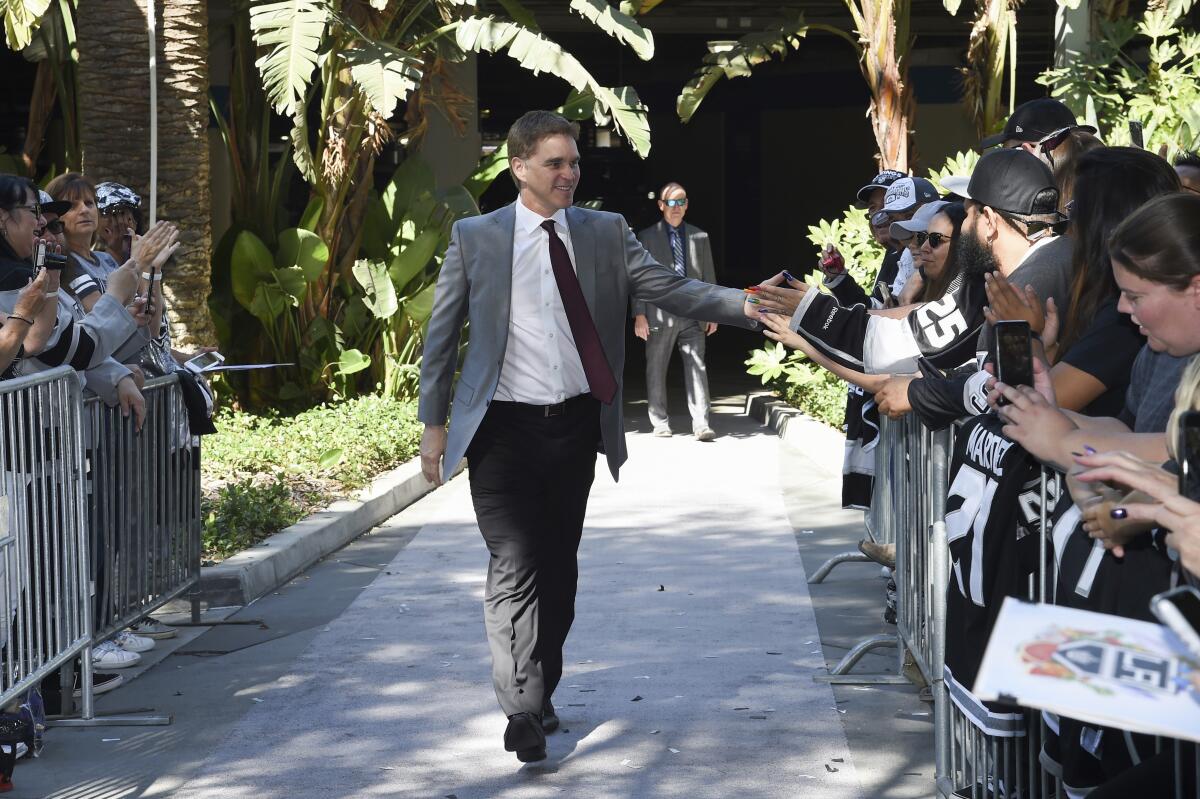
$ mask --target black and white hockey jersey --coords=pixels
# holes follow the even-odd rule
[[[873,315],[865,304],[843,307],[834,296],[814,290],[806,292],[791,320],[791,327],[828,357],[845,367],[870,374],[916,373],[918,359],[924,357],[939,368],[953,368],[975,357],[978,335],[985,321],[982,310],[986,302],[982,277],[969,277],[959,274],[941,299],[919,305],[902,320]]]
[[[1037,573],[1041,516],[1041,466],[1021,447],[1001,433],[1004,422],[993,413],[972,418],[959,429],[955,441],[945,519],[951,566],[947,597],[945,679],[951,698],[972,721],[989,735],[1010,736],[1023,734],[1023,714],[1012,709],[980,702],[970,693],[994,623],[1004,597],[1031,598],[1032,579]],[[1055,501],[1054,491],[1047,490],[1047,502]]]

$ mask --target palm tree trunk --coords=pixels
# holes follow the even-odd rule
[[[181,245],[166,273],[164,287],[171,313],[173,341],[183,345],[215,344],[215,334],[206,304],[210,286],[211,217],[209,188],[207,0],[156,0],[158,80],[158,217],[176,222],[181,228]],[[148,203],[150,122],[148,98],[148,42],[144,5],[136,0],[82,0],[79,7],[80,93],[80,133],[85,173],[93,181],[115,180],[131,187]]]
[[[909,30],[910,0],[847,0],[862,47],[861,69],[872,97],[869,113],[879,155],[881,168],[907,172],[910,161],[910,140],[915,110],[914,97],[908,77],[908,57],[911,47]]]

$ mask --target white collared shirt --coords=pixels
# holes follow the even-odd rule
[[[555,404],[590,390],[573,338],[551,265],[548,232],[540,227],[546,219],[529,209],[517,198],[513,241],[510,316],[507,346],[495,396],[499,400],[542,405]],[[564,210],[559,210],[551,217],[574,267],[576,261]]]

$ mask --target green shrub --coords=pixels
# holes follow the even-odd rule
[[[222,411],[215,420],[219,432],[204,438],[203,477],[204,558],[209,562],[225,558],[287,527],[309,513],[367,484],[372,478],[413,458],[418,451],[422,427],[416,418],[416,403],[369,395],[313,408],[291,416],[259,415],[236,411]]]
[[[219,432],[205,439],[205,472],[215,478],[226,479],[275,472],[330,481],[347,490],[361,487],[377,474],[405,462],[417,454],[422,426],[416,421],[416,403],[369,395],[320,406],[291,416],[259,415],[242,412],[223,412],[216,421]]]
[[[202,500],[201,509],[203,517],[203,559],[208,562],[223,559],[257,543],[299,520],[304,512],[293,500],[291,492],[285,482],[270,479],[257,484],[249,478],[220,487],[211,499],[207,496]]]
[[[763,384],[771,389],[788,404],[839,430],[843,427],[847,389],[845,382],[826,370],[809,362],[806,356],[798,351],[788,351],[783,344],[776,342],[752,351],[745,363],[749,374],[760,377]]]

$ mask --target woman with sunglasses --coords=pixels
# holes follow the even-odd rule
[[[6,310],[0,316],[0,377],[12,377],[12,366],[25,351],[41,351],[52,330],[55,319],[54,302],[47,302],[57,289],[57,276],[44,272],[35,278],[31,267],[37,230],[45,223],[33,184],[15,179],[7,180],[8,176],[0,176],[0,306]]]

